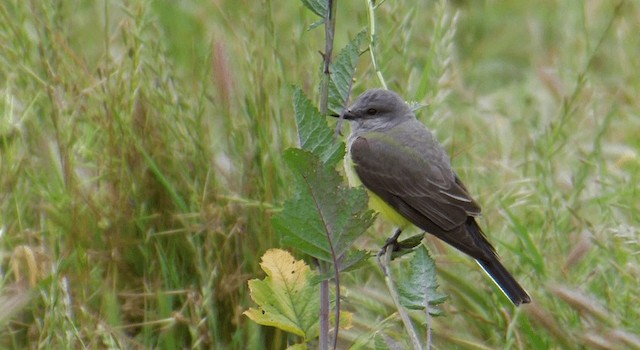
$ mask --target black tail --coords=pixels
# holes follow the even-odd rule
[[[466,224],[467,232],[474,238],[476,247],[485,254],[475,255],[476,261],[492,279],[501,290],[511,301],[515,305],[526,304],[531,302],[531,298],[504,266],[500,261],[494,249],[486,239],[484,234],[473,217],[468,217]]]
[[[476,260],[478,263],[492,279],[505,295],[510,299],[513,304],[517,306],[524,303],[530,303],[531,301],[530,297],[526,292],[500,262],[497,257],[491,261]]]

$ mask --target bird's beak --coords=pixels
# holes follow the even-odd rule
[[[330,115],[331,117],[340,118],[347,120],[351,120],[353,119],[353,115],[352,115],[350,110],[344,110],[342,113],[342,114],[331,113]]]

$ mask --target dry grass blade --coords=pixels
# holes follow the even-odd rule
[[[548,333],[552,335],[554,339],[566,349],[571,349],[576,348],[576,342],[574,336],[560,325],[549,311],[542,308],[538,303],[534,302],[525,309],[528,316],[535,322],[542,326]]]
[[[599,301],[595,300],[595,299],[584,294],[584,293],[568,287],[556,285],[549,287],[549,290],[557,297],[568,303],[571,307],[582,315],[596,320],[605,324],[610,324],[612,319],[611,313],[602,306]]]
[[[572,249],[567,256],[565,263],[562,270],[566,273],[572,268],[585,258],[585,257],[591,250],[593,246],[591,233],[588,231],[584,231],[579,237]]]

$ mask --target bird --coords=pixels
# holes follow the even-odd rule
[[[531,298],[501,262],[495,250],[476,221],[482,210],[452,168],[450,159],[444,149],[431,132],[416,117],[410,106],[394,91],[382,89],[370,89],[361,94],[350,107],[332,116],[342,118],[350,123],[351,131],[347,139],[349,166],[350,182],[361,183],[369,194],[370,206],[398,227],[393,236],[388,239],[381,252],[390,245],[396,245],[400,233],[412,224],[470,256],[477,262],[515,306],[531,302]]]

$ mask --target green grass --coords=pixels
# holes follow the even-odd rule
[[[280,154],[297,143],[290,85],[296,84],[317,100],[323,29],[305,30],[317,18],[299,2],[199,1],[7,1],[0,3],[0,323],[0,348],[184,348],[283,349],[288,342],[285,333],[256,325],[241,314],[251,305],[246,280],[260,277],[259,256],[279,243],[269,219],[290,194],[290,177]],[[461,178],[485,210],[481,223],[505,263],[532,295],[535,303],[514,311],[474,263],[431,239],[428,246],[437,262],[442,289],[451,296],[443,307],[446,316],[433,319],[434,345],[439,349],[519,349],[640,348],[638,280],[640,273],[640,192],[640,138],[640,60],[640,6],[629,0],[616,12],[616,2],[602,0],[589,2],[455,1],[446,6],[424,2],[387,0],[377,9],[377,61],[389,87],[409,99],[430,104],[418,114],[445,145]],[[375,262],[370,267],[343,277],[345,309],[355,312],[354,327],[343,334],[345,341],[364,338],[383,327],[390,334],[402,334],[397,319],[386,319],[393,308]],[[336,36],[338,49],[368,24],[365,2],[340,1]],[[367,53],[358,66],[354,94],[379,85]],[[381,223],[361,245],[375,250],[392,229]]]

